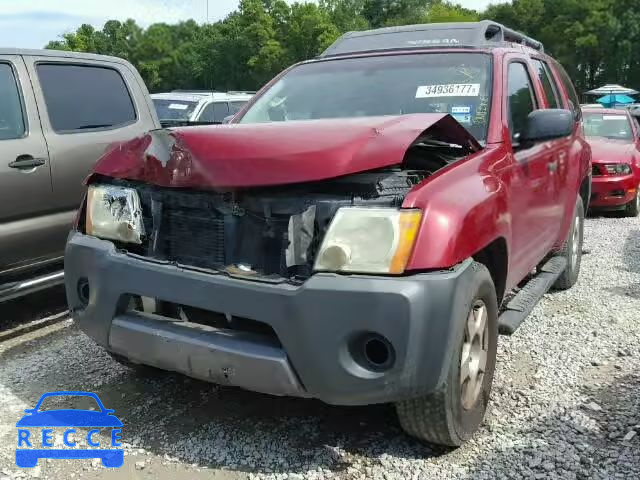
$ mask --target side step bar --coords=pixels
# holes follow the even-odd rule
[[[563,273],[567,266],[566,258],[562,257],[552,257],[540,270],[540,272],[530,279],[526,285],[510,300],[502,314],[498,317],[499,334],[510,335],[514,333],[531,312],[540,299],[547,293],[561,274]]]
[[[59,271],[23,281],[14,282],[0,286],[0,302],[6,301],[58,285],[63,283],[64,279],[64,271]]]

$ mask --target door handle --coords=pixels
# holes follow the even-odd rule
[[[31,155],[25,154],[17,157],[15,161],[11,162],[8,166],[12,168],[21,169],[30,169],[38,167],[44,165],[46,162],[44,158],[35,158]]]
[[[551,162],[550,161],[547,165],[550,172],[554,172],[557,171],[558,165],[558,161],[556,160]]]

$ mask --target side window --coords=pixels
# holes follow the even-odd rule
[[[511,133],[513,138],[517,138],[523,131],[525,127],[528,115],[535,109],[534,96],[534,92],[530,78],[525,64],[518,62],[512,62],[508,68],[508,103],[509,125]]]
[[[230,102],[230,114],[234,114],[241,110],[247,102],[243,101],[236,101],[234,102]]]
[[[559,104],[557,96],[557,88],[549,74],[547,67],[541,60],[535,59],[531,59],[537,75],[544,90],[545,95],[549,108],[559,108]]]
[[[570,104],[570,109],[574,112],[574,116],[577,121],[582,118],[579,99],[573,84],[564,68],[558,63],[554,62],[555,67],[558,74],[566,92],[569,98]]]
[[[132,123],[136,120],[135,108],[123,78],[117,70],[110,68],[58,63],[38,64],[36,68],[46,104],[50,121],[54,130],[61,133],[100,128],[113,128]]]
[[[204,122],[222,122],[229,114],[229,110],[227,102],[214,102],[207,105],[204,109],[200,116],[199,121]]]
[[[23,113],[21,97],[12,68],[9,64],[0,63],[0,140],[4,140],[20,138],[24,135],[26,130]]]

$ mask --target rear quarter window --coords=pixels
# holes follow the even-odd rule
[[[574,86],[569,76],[564,68],[557,61],[553,61],[553,65],[562,84],[567,94],[570,103],[569,108],[574,112],[574,117],[578,120],[582,118],[582,115],[580,107],[580,102]]]
[[[135,122],[137,118],[134,105],[124,80],[116,69],[98,66],[56,63],[40,63],[36,67],[52,128],[59,133],[67,133],[95,129],[117,128]]]

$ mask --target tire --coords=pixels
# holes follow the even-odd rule
[[[637,217],[640,213],[640,185],[636,191],[636,195],[634,199],[626,205],[624,213],[626,217]]]
[[[584,208],[582,200],[578,195],[570,230],[567,239],[560,250],[555,254],[566,258],[567,266],[565,270],[555,282],[553,287],[558,290],[566,290],[572,287],[577,281],[579,275],[581,262],[584,231]]]
[[[489,399],[495,369],[498,331],[498,309],[495,288],[489,272],[484,265],[475,262],[472,266],[474,275],[469,285],[467,295],[468,302],[461,311],[467,312],[454,320],[463,323],[459,331],[455,349],[451,353],[448,372],[444,385],[434,393],[396,403],[396,411],[403,430],[413,437],[435,444],[457,447],[469,439],[479,427],[484,417]],[[486,329],[481,337],[486,354],[484,375],[476,382],[476,388],[469,390],[471,380],[463,382],[461,378],[461,368],[464,352],[467,359],[472,358],[467,340],[471,314],[476,321],[481,308],[484,307]],[[469,395],[462,398],[463,392]]]

